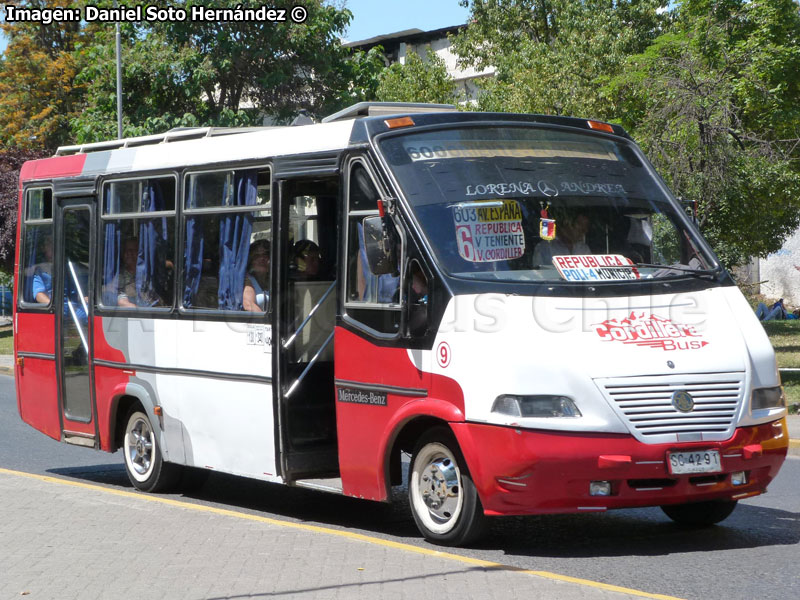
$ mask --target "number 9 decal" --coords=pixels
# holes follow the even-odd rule
[[[437,361],[440,367],[445,368],[450,364],[452,356],[451,351],[449,344],[445,342],[441,342],[438,346],[436,352],[437,357]]]

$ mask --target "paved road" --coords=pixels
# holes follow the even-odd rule
[[[671,523],[657,508],[601,514],[499,519],[489,537],[478,547],[444,553],[420,540],[401,497],[396,505],[384,505],[213,474],[195,494],[150,496],[132,492],[118,456],[58,444],[19,422],[13,398],[13,380],[0,376],[0,467],[56,478],[78,486],[0,472],[0,505],[4,506],[0,529],[0,548],[16,548],[0,554],[0,576],[0,597],[14,597],[27,590],[32,598],[117,598],[136,590],[150,597],[207,598],[280,597],[325,598],[405,598],[425,596],[492,598],[618,598],[630,595],[599,587],[595,582],[692,600],[785,600],[800,597],[800,458],[791,458],[767,495],[743,502],[724,525],[701,531],[685,530]],[[541,577],[492,566],[499,564],[547,574]],[[585,584],[556,580],[557,575],[585,579]]]

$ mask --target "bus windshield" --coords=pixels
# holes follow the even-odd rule
[[[442,266],[451,276],[508,281],[609,281],[681,277],[712,273],[717,263],[682,218],[650,169],[646,166],[632,144],[591,134],[530,127],[463,127],[387,137],[379,146]]]

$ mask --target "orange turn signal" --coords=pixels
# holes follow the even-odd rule
[[[411,117],[405,116],[407,117],[401,117],[384,120],[386,125],[389,129],[404,127],[413,126],[416,125]]]
[[[604,131],[610,133],[614,133],[613,126],[607,123],[589,120],[587,122],[590,129],[595,130]]]

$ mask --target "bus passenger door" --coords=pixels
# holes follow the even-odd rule
[[[339,200],[338,178],[322,177],[279,181],[279,225],[273,239],[273,289],[278,291],[274,317],[278,335],[274,335],[273,370],[277,380],[275,388],[282,475],[286,481],[296,481],[301,478],[324,479],[329,483],[338,476],[334,385],[333,336],[336,316],[337,290],[337,224]]]
[[[94,198],[57,198],[56,230],[57,234],[56,271],[53,298],[56,309],[56,365],[62,421],[62,440],[75,444],[94,447],[97,437],[90,368],[91,346],[91,322],[93,298],[94,239],[92,224],[94,220]]]

